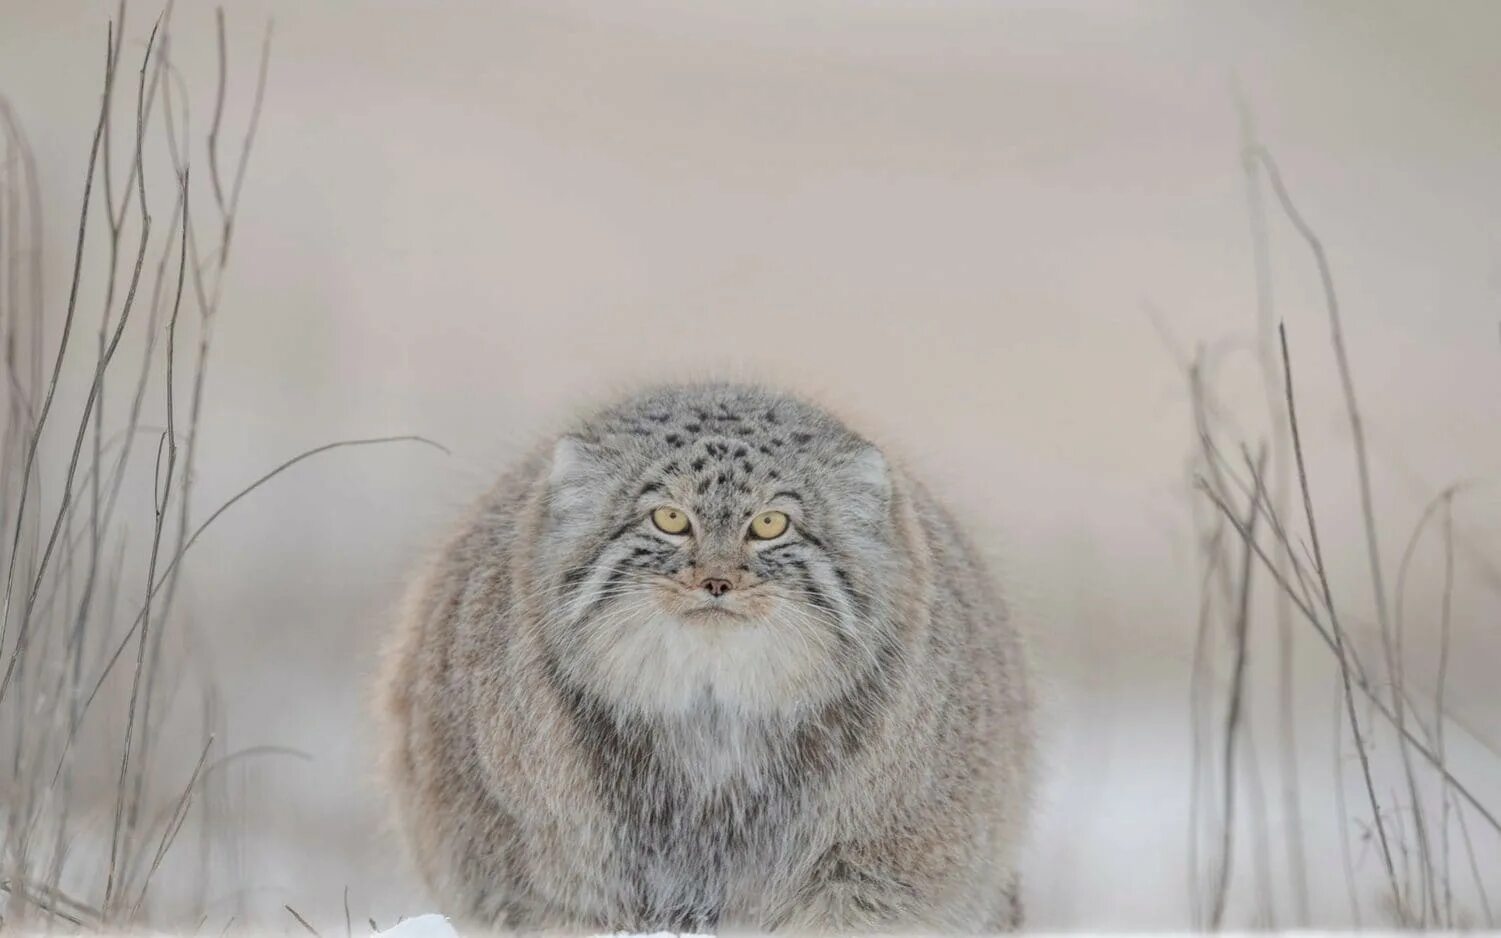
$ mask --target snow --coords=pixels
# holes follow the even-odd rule
[[[376,933],[377,938],[458,938],[458,933],[446,917],[440,914],[430,913],[405,919],[391,928]]]

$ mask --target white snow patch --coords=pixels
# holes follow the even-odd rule
[[[377,938],[458,938],[458,933],[446,917],[440,914],[430,913],[403,920],[391,928],[376,933]]]

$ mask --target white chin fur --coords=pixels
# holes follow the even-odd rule
[[[620,605],[584,627],[570,668],[597,693],[612,703],[645,715],[690,716],[711,704],[726,713],[749,717],[785,715],[815,704],[833,683],[832,635],[819,635],[784,616],[763,620],[710,620],[678,617],[663,610],[648,597]]]

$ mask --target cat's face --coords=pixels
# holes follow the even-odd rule
[[[647,712],[685,712],[709,702],[750,714],[768,714],[815,706],[872,666],[886,637],[890,579],[896,556],[887,465],[877,450],[808,405],[748,390],[714,387],[660,392],[604,415],[557,443],[550,472],[542,575],[547,593],[546,642],[566,676],[615,703]]]

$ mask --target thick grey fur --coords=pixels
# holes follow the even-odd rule
[[[1030,804],[1032,700],[1021,641],[993,582],[952,516],[900,467],[821,408],[761,387],[707,384],[652,389],[595,413],[539,450],[484,496],[418,580],[391,649],[382,685],[388,779],[402,828],[444,911],[474,925],[513,930],[992,931],[1019,925],[1017,854]],[[768,542],[746,537],[750,518],[772,508],[792,518],[787,533]],[[673,537],[654,527],[649,515],[664,504],[688,513],[693,528]],[[735,588],[718,600],[698,587],[704,577],[728,578]]]

